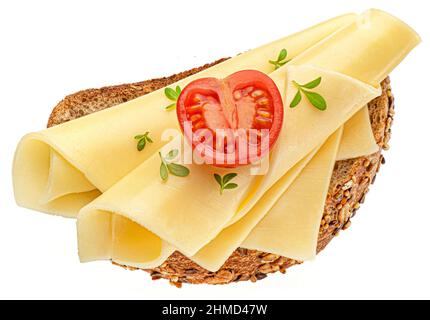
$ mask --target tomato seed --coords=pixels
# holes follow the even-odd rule
[[[254,88],[252,87],[248,87],[243,90],[248,94],[254,90]]]
[[[187,108],[187,112],[191,114],[196,113],[198,113],[202,111],[202,106],[200,105],[193,105],[188,107]]]
[[[205,127],[205,122],[202,120],[200,120],[200,121],[195,124],[194,124],[193,128],[196,130],[201,129]]]
[[[193,123],[194,123],[200,120],[201,118],[202,120],[202,118],[201,114],[194,114],[190,117],[190,121]]]
[[[270,128],[271,126],[272,120],[264,117],[259,116],[255,118],[256,123],[260,125],[263,128]]]
[[[251,95],[253,98],[257,98],[265,94],[264,93],[262,90],[256,90],[252,92]]]
[[[271,113],[267,111],[263,110],[257,110],[257,114],[265,118],[271,118]]]
[[[237,90],[238,91],[235,91],[233,95],[236,100],[239,100],[242,96],[241,92]]]
[[[192,98],[192,102],[197,103],[201,102],[202,100],[202,99],[201,95],[196,95],[198,94],[194,95],[193,100]]]
[[[258,105],[265,106],[269,104],[269,99],[265,97],[261,98],[256,101]]]

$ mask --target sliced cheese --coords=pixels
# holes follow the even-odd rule
[[[221,197],[216,182],[213,178],[213,173],[225,173],[214,167],[195,164],[187,165],[192,173],[186,178],[171,176],[165,184],[159,177],[160,158],[155,154],[94,201],[82,209],[78,218],[103,210],[122,215],[151,231],[189,256],[196,254],[201,248],[217,236],[231,221],[237,214],[237,210],[257,179],[249,174],[248,166],[234,168],[238,175],[234,181],[240,186],[232,192],[225,192]],[[286,91],[282,86],[286,82],[275,79],[282,92],[287,92],[286,103],[290,102],[294,93],[292,80],[301,81],[321,76],[326,80],[319,86],[319,92],[325,97],[330,107],[324,114],[305,103],[299,108],[286,112],[284,121],[288,129],[282,132],[270,161],[269,173],[263,178],[266,191],[296,164],[314,149],[342,124],[348,117],[369,101],[378,95],[379,91],[352,78],[333,72],[308,66],[294,66],[286,69],[289,78]],[[178,145],[171,142],[161,149],[163,155],[174,149],[178,149]],[[335,88],[343,87],[348,94],[339,95]],[[315,128],[316,133],[310,134],[308,126]],[[253,198],[259,200],[262,196],[258,195]]]
[[[85,216],[93,211],[102,210],[122,215],[138,223],[168,242],[173,244],[186,254],[192,255],[209,239],[213,238],[229,220],[243,197],[245,197],[251,187],[255,177],[249,175],[249,166],[240,167],[235,169],[238,174],[234,181],[240,186],[233,192],[225,192],[221,197],[219,187],[213,177],[214,173],[224,174],[231,171],[205,165],[193,164],[187,165],[191,173],[185,178],[169,175],[167,183],[161,180],[159,170],[161,164],[158,152],[104,193],[98,199],[82,209],[78,216]],[[164,156],[173,149],[180,149],[181,137],[179,137],[162,148],[160,153]],[[200,232],[195,232],[197,227]]]
[[[122,216],[113,214],[106,211],[99,211],[84,216],[78,221],[79,227],[82,231],[82,236],[78,237],[79,256],[82,262],[111,259],[118,264],[143,268],[151,268],[161,265],[176,249],[166,242],[162,241],[151,232],[137,224],[133,221]]]
[[[33,209],[41,211],[47,211],[55,215],[61,215],[67,217],[76,217],[76,213],[85,205],[93,200],[100,195],[100,191],[95,190],[87,192],[70,194],[60,197],[48,203],[43,203],[46,197],[47,182],[49,177],[49,168],[51,160],[51,151],[48,145],[36,139],[29,138],[23,140],[15,155],[15,161],[21,162],[24,161],[29,161],[31,165],[24,165],[14,172],[13,176],[15,189],[15,196],[18,204],[26,203],[31,203]],[[17,186],[19,186],[19,190],[16,190]]]
[[[282,193],[286,191],[306,166],[315,154],[317,150],[313,150],[310,154],[300,161],[259,199],[256,205],[239,221],[224,229],[210,242],[191,258],[201,266],[211,271],[216,271],[221,267],[234,250],[236,250],[251,231],[267,213]]]
[[[340,73],[325,70],[308,65],[302,66],[293,64],[272,74],[272,78],[280,87],[287,76],[287,83],[281,92],[286,92],[285,105],[289,106],[297,91],[293,81],[300,83],[306,83],[319,77],[324,79],[318,87],[318,93],[325,97],[328,107],[324,112],[318,110],[303,99],[300,107],[284,109],[284,127],[289,129],[282,132],[275,147],[276,151],[270,161],[270,169],[264,177],[259,190],[254,197],[241,204],[240,209],[229,222],[229,226],[238,221],[254,206],[265,192],[300,159],[304,158],[308,153],[324,141],[347,120],[369,101],[380,95],[380,90]]]
[[[285,70],[290,69],[295,65],[299,66],[305,64],[323,68],[339,73],[368,84],[379,90],[381,81],[387,77],[389,72],[404,59],[409,52],[420,42],[420,38],[414,30],[398,19],[382,11],[372,9],[357,17],[355,22],[338,31],[331,36],[317,44],[294,59],[285,67],[279,69],[270,75],[279,83],[284,76]],[[311,140],[315,136],[327,138],[328,136],[315,129],[319,127],[317,121],[328,125],[340,115],[331,114],[332,108],[328,108],[320,117],[316,116],[319,112],[314,108],[310,108],[307,113],[299,113],[297,108],[285,108],[286,119],[292,123],[285,122],[284,127],[295,134],[302,130],[307,130],[311,128],[315,135],[310,135],[303,132],[287,140],[293,148],[292,152],[298,152],[303,156],[311,149],[302,149],[295,147],[300,143],[305,145],[310,142],[300,141],[305,137]],[[343,122],[352,117],[360,108],[352,108],[353,111],[346,115],[347,109],[337,110],[343,118]],[[254,203],[250,201],[235,217],[230,223],[234,223],[244,215]],[[273,162],[275,166],[291,167],[291,163],[287,163],[282,156]],[[332,90],[345,97],[348,93],[348,88],[331,86]],[[313,79],[303,77],[304,73],[300,79],[293,79],[300,83],[306,83],[320,76],[316,74]],[[271,185],[276,176],[267,178],[263,190]],[[290,82],[286,89],[288,96],[289,91],[296,91],[295,86]],[[309,121],[306,126],[301,127],[301,121]],[[322,85],[332,80],[327,78],[322,81]],[[298,120],[292,115],[295,113],[302,119]],[[286,101],[286,106],[290,105],[290,101]],[[368,103],[368,99],[362,106]],[[309,147],[314,148],[315,145]]]
[[[224,229],[209,243],[190,259],[206,269],[212,271],[218,270],[233,251],[241,245],[256,225],[260,226],[260,220],[267,214],[264,220],[270,222],[277,219],[277,210],[286,211],[281,209],[286,202],[290,202],[293,207],[298,207],[303,202],[301,197],[292,197],[289,190],[294,187],[297,191],[297,185],[303,186],[308,181],[314,182],[309,188],[309,202],[303,205],[303,211],[293,211],[299,215],[296,219],[296,225],[302,222],[304,226],[300,230],[307,228],[308,233],[304,232],[301,239],[309,239],[303,242],[302,247],[315,248],[314,242],[308,240],[317,238],[308,236],[315,228],[305,224],[313,224],[319,226],[320,219],[312,220],[311,217],[318,216],[318,212],[322,212],[324,205],[325,193],[329,183],[334,162],[341,139],[341,128],[329,139],[315,157],[316,150],[312,152],[297,164],[272,187],[243,218],[231,226]],[[126,241],[113,230],[113,246],[118,248],[114,251],[119,252],[119,247],[128,254],[126,259],[122,258],[125,253],[112,253],[112,260],[118,263],[139,268],[152,268],[157,266],[170,256],[176,249],[172,246],[157,260],[150,260],[141,258],[147,255],[146,248],[150,249],[149,243],[154,243],[154,248],[158,248],[159,238],[154,238],[149,242],[145,234],[155,235],[129,219],[121,218],[122,224],[128,223]],[[257,234],[259,239],[263,239],[263,232]],[[271,209],[275,202],[277,203],[273,214]],[[266,240],[271,238],[270,233],[266,233]],[[307,174],[300,174],[305,167]],[[114,215],[113,222],[117,219],[118,215]],[[312,158],[312,166],[307,165]],[[299,182],[294,181],[299,174]],[[279,232],[283,229],[279,224]],[[306,257],[303,253],[299,257]],[[305,215],[309,212],[314,215]],[[318,227],[315,232],[318,236]],[[310,171],[313,180],[309,176]],[[276,251],[265,251],[276,253]],[[293,182],[293,187],[289,187]],[[314,209],[313,211],[304,209]],[[286,246],[290,250],[291,246]]]
[[[113,228],[112,233],[114,236],[112,246],[112,259],[116,261],[131,261],[142,262],[155,260],[159,257],[162,246],[162,240],[156,235],[142,227],[138,224],[126,218],[119,215],[114,215],[113,220]],[[147,245],[151,243],[151,247]]]
[[[60,214],[63,209],[65,215],[75,215],[88,198],[85,194],[91,184],[101,192],[105,191],[143,162],[148,159],[158,150],[170,140],[162,138],[166,129],[173,129],[173,136],[180,135],[175,112],[165,111],[164,106],[171,103],[166,97],[163,89],[161,89],[121,105],[83,117],[43,131],[25,136],[17,148],[13,169],[15,198],[19,205],[41,211]],[[283,48],[288,48],[289,58],[293,58],[311,46],[354,20],[355,15],[346,15],[331,20],[296,34],[242,54],[180,81],[171,86],[183,86],[197,78],[210,76],[222,78],[236,71],[247,69],[256,69],[266,73],[273,71],[273,66],[267,62]],[[148,143],[142,152],[136,151],[136,141],[133,137],[146,131],[150,132],[153,143]],[[64,194],[72,194],[65,208],[54,211],[48,201]],[[49,166],[51,152],[55,152],[65,159],[70,166]],[[57,175],[69,175],[75,177],[84,177],[79,185],[78,179],[73,179],[73,185],[67,185],[67,177],[57,177]],[[31,171],[33,179],[21,179],[22,173]],[[46,160],[37,162],[32,160],[35,156]],[[65,171],[58,172],[59,167]]]
[[[369,108],[365,107],[359,111],[349,120],[345,124],[342,138],[337,156],[337,160],[342,160],[355,158],[360,156],[373,154],[379,150],[379,146],[376,143],[370,121],[368,109]]]
[[[96,189],[86,178],[81,172],[77,170],[61,156],[51,149],[50,162],[50,167],[47,185],[47,189],[44,197],[41,202],[43,203],[47,203],[65,195],[72,193],[78,193],[91,191]]]
[[[303,261],[314,258],[316,254],[318,235],[328,189],[341,137],[341,130],[331,136],[288,189],[270,210],[267,214],[249,234],[241,246],[245,248],[254,249],[272,253]]]
[[[375,87],[379,87],[380,82],[385,79],[388,75],[407,55],[421,40],[418,34],[410,27],[400,20],[381,10],[371,9],[358,16],[355,23],[351,24],[340,30],[321,43],[317,44],[318,50],[308,50],[304,52],[291,63],[299,64],[307,63],[343,73],[348,75],[356,79],[367,83]],[[341,59],[336,59],[336,57],[345,57]],[[349,63],[352,60],[354,64]]]
[[[324,79],[317,91],[324,96],[330,108],[322,113],[304,101],[300,108],[286,109],[285,116],[285,127],[290,130],[283,130],[270,161],[270,170],[259,185],[258,190],[264,190],[262,195],[257,194],[243,206],[240,199],[250,199],[244,195],[253,188],[254,180],[243,174],[243,167],[239,169],[237,180],[240,187],[232,193],[226,193],[222,201],[217,199],[214,190],[214,182],[209,182],[213,172],[210,167],[190,165],[191,175],[185,179],[172,176],[164,186],[160,181],[158,174],[159,163],[154,156],[140,166],[93,202],[81,210],[78,219],[78,236],[85,240],[89,236],[84,234],[90,230],[85,224],[86,216],[97,216],[98,211],[109,212],[121,215],[135,222],[174,246],[189,256],[195,254],[214,238],[224,228],[242,219],[263,195],[269,189],[302,159],[326,139],[372,99],[380,94],[380,90],[348,75],[349,70],[354,73],[357,63],[361,65],[363,60],[372,60],[366,67],[378,70],[366,73],[370,76],[364,81],[372,84],[380,82],[383,78],[375,80],[372,76],[386,76],[387,65],[393,65],[393,61],[376,56],[374,64],[372,56],[347,54],[348,50],[342,47],[337,51],[331,50],[330,46],[340,46],[336,41],[327,46],[325,42],[311,49],[308,61],[302,57],[300,62],[282,69],[270,75],[282,92],[286,92],[285,102],[287,106],[293,99],[296,89],[292,82],[305,83],[320,76]],[[344,32],[358,45],[373,41],[375,37],[381,39],[381,34],[368,27],[365,33],[358,24],[352,29],[348,27],[338,32],[335,36],[342,40]],[[323,69],[325,61],[318,61],[318,53],[321,49],[331,51],[333,61],[342,61],[344,73]],[[392,21],[384,14],[371,14],[372,20],[382,19],[387,24],[392,24],[392,28],[385,28],[385,37],[395,35],[398,27],[405,27],[390,17]],[[387,51],[400,51],[398,47],[382,40],[379,53]],[[80,240],[80,248],[86,258],[92,249],[90,243]],[[163,147],[162,152],[166,152],[171,148],[170,144]],[[397,58],[407,53],[402,50],[402,54],[392,55]],[[308,62],[320,66],[301,65]],[[378,27],[380,22],[376,21],[374,25]],[[109,251],[105,247],[100,251]],[[242,210],[231,210],[235,207]],[[406,37],[402,41],[410,41]],[[142,175],[147,178],[143,182]],[[113,245],[106,242],[107,247]]]

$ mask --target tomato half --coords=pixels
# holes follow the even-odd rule
[[[207,163],[223,167],[234,167],[248,164],[257,160],[268,153],[276,141],[281,131],[283,120],[283,105],[281,96],[277,87],[270,77],[261,72],[253,70],[244,70],[232,74],[223,79],[211,78],[203,78],[193,81],[184,88],[177,101],[177,115],[182,131],[194,149],[198,149],[198,153]]]

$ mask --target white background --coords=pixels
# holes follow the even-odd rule
[[[145,299],[168,298],[256,298],[292,299],[299,298],[430,298],[430,257],[429,162],[428,149],[430,109],[428,96],[430,51],[427,41],[430,35],[427,1],[366,1],[320,1],[220,1],[19,1],[1,1],[0,8],[0,229],[0,298],[129,298]],[[21,135],[44,128],[51,109],[64,95],[86,88],[142,80],[171,74],[249,49],[335,16],[352,11],[360,12],[371,7],[383,9],[405,20],[420,33],[424,41],[391,75],[397,107],[390,152],[386,153],[387,162],[349,230],[336,239],[313,261],[289,270],[286,275],[275,274],[257,283],[240,283],[227,286],[185,286],[180,291],[161,280],[153,283],[144,272],[127,272],[106,262],[80,264],[77,255],[75,221],[51,216],[20,208],[15,205],[12,192],[11,167],[14,150]]]

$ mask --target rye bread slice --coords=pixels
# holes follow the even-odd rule
[[[317,249],[319,253],[341,230],[345,230],[350,227],[352,219],[363,202],[371,184],[375,181],[376,175],[380,167],[385,161],[381,151],[389,149],[388,144],[391,134],[391,126],[394,114],[394,99],[392,95],[389,78],[382,82],[382,95],[372,101],[368,105],[372,129],[380,150],[371,155],[336,162],[326,200],[324,212],[320,227]],[[285,273],[286,269],[301,262],[277,255],[254,250],[238,248],[217,272],[211,272],[201,267],[180,253],[175,251],[160,267],[144,270],[150,273],[153,280],[164,278],[169,280],[173,285],[180,287],[183,283],[202,284],[227,284],[232,282],[249,280],[254,282],[265,278],[269,273],[280,272]],[[80,91],[67,96],[53,109],[48,122],[48,128],[125,102],[166,86],[225,60],[225,57],[212,63],[167,77],[160,78],[133,83]],[[121,266],[129,270],[138,270],[132,267]]]

